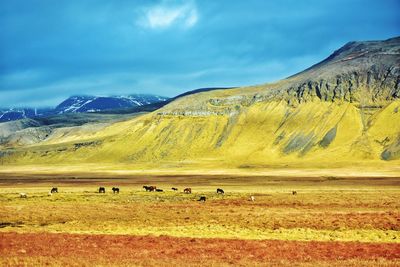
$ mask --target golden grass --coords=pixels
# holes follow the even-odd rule
[[[22,184],[12,187],[0,187],[0,217],[4,227],[0,231],[36,232],[93,233],[144,235],[167,235],[181,237],[211,237],[251,239],[308,240],[333,241],[392,242],[398,243],[400,239],[400,202],[398,198],[400,191],[395,178],[348,179],[328,178],[305,179],[266,177],[245,178],[241,177],[192,178],[188,177],[164,177],[160,178],[141,177],[129,179],[94,179],[87,178],[80,183],[78,179],[68,180],[66,185],[59,186],[60,194],[47,195],[49,189],[57,180],[34,185],[25,184],[23,178],[19,180]],[[122,192],[118,195],[109,192],[104,195],[95,192],[99,184],[106,185],[109,191],[113,185],[120,184]],[[162,193],[154,193],[144,192],[140,185],[154,183],[167,191]],[[173,186],[177,186],[182,190],[186,185],[192,187],[194,194],[175,193],[169,189]],[[215,193],[216,187],[223,187],[226,191],[224,197]],[[18,192],[27,192],[28,199],[19,198]],[[208,200],[204,203],[198,203],[199,196],[206,196]],[[255,195],[256,202],[248,201],[249,195]],[[291,190],[297,190],[299,195],[291,196]],[[76,185],[67,184],[75,181]]]

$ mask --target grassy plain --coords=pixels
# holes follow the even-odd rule
[[[107,174],[41,175],[3,174],[0,183],[0,265],[33,265],[49,263],[53,265],[153,265],[271,265],[290,265],[294,263],[305,266],[320,265],[371,265],[395,266],[400,264],[400,181],[398,177],[339,177],[335,176],[315,177],[273,176],[179,175],[122,175],[118,176]],[[145,192],[141,185],[155,185],[166,192]],[[59,194],[47,195],[53,185],[59,188]],[[111,189],[114,185],[120,187],[121,194],[112,194]],[[106,194],[96,193],[98,186],[106,186]],[[181,193],[184,187],[192,187],[193,194]],[[225,195],[217,195],[215,190],[220,187],[226,191]],[[206,196],[208,200],[204,204],[197,201],[200,196]],[[20,191],[27,193],[28,199],[19,198]],[[179,192],[172,191],[171,187],[179,187]],[[256,197],[254,202],[248,200],[251,195]],[[293,190],[297,190],[297,195],[291,195]]]

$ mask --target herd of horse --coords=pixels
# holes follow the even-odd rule
[[[150,186],[144,185],[143,188],[147,192],[164,192],[164,190],[156,187],[157,186]],[[54,187],[50,190],[49,195],[51,195],[54,193],[58,193],[58,187]],[[184,188],[183,193],[187,194],[191,194],[193,189],[189,188]],[[112,190],[114,194],[119,194],[120,190],[118,187],[112,187]],[[98,193],[106,193],[106,188],[101,186],[98,190]],[[216,193],[219,194],[225,194],[224,190],[220,188],[217,188]],[[204,202],[206,201],[206,197],[202,195],[198,201]],[[25,193],[20,193],[20,198],[27,198],[27,194]],[[178,191],[178,188],[172,186],[171,190],[174,191]],[[252,196],[248,199],[251,201],[255,201],[255,198],[256,197]],[[297,191],[292,191],[292,195],[297,195]]]
[[[143,188],[147,192],[164,192],[164,190],[162,189],[160,189],[155,186],[150,186],[144,185]],[[192,193],[192,189],[190,188],[185,188],[183,191],[183,193],[190,194]],[[219,188],[217,188],[217,194],[223,194],[225,193],[223,189]],[[172,187],[171,190],[174,191],[178,191],[178,188],[174,187]]]
[[[143,187],[146,191],[147,192],[163,192],[163,190],[158,188],[155,186],[150,186],[144,185]],[[190,188],[185,188],[183,191],[183,193],[187,194],[191,194],[192,193],[192,189]],[[218,187],[216,191],[218,195],[219,194],[223,194],[225,193],[223,189],[219,188]],[[206,202],[206,197],[202,195],[198,201]],[[172,187],[171,190],[174,191],[178,191],[178,188],[174,187]]]
[[[165,191],[155,186],[148,186],[144,185],[143,187],[146,191],[147,192],[163,192]],[[51,195],[54,193],[58,193],[58,187],[54,187],[50,190],[49,195]],[[184,188],[183,193],[187,194],[191,194],[193,189],[189,188]],[[118,187],[112,187],[112,190],[114,194],[119,194],[120,190]],[[106,188],[101,186],[98,190],[98,193],[106,193]],[[219,194],[223,194],[225,193],[223,189],[219,188],[218,187],[216,191],[218,195]],[[198,201],[206,202],[206,197],[202,195]],[[20,193],[20,197],[23,198],[27,198],[27,194],[25,193]],[[178,188],[172,187],[171,190],[174,191],[178,191]]]
[[[121,190],[117,187],[113,187],[112,190],[114,194],[117,193],[121,192],[119,191]],[[99,187],[98,192],[101,193],[105,193],[106,191],[105,187]]]

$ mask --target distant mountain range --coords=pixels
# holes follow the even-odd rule
[[[0,107],[0,122],[5,122],[10,121],[27,118],[39,117],[48,115],[52,115],[53,109],[49,108],[35,109],[37,108],[17,108],[1,109]]]
[[[134,108],[167,101],[169,98],[156,95],[144,94],[133,94],[135,95],[102,97],[94,96],[72,96],[65,100],[54,108],[43,108],[39,109],[33,108],[20,108],[0,109],[0,122],[12,121],[20,119],[46,116],[59,114],[72,113],[95,112],[118,109]]]

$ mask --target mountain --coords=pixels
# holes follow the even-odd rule
[[[73,96],[67,99],[58,105],[55,109],[56,114],[68,113],[81,112],[96,112],[100,111],[118,109],[134,107],[139,107],[145,105],[161,102],[168,100],[169,99],[164,97],[153,95],[136,94],[138,95],[120,96],[103,97],[89,96]]]
[[[331,168],[337,166],[373,166],[380,168],[387,166],[400,166],[400,37],[381,41],[351,42],[336,51],[326,59],[304,71],[277,82],[248,87],[206,91],[180,97],[157,110],[128,120],[116,123],[93,133],[55,137],[32,145],[0,150],[2,164],[64,164],[80,166],[85,163],[120,164],[134,168],[238,168],[242,169],[292,166],[308,168]]]
[[[47,109],[45,108],[41,109],[27,108],[11,108],[9,109],[0,109],[0,122],[4,122],[22,119],[26,118],[30,118],[38,116],[43,116],[51,114],[51,109]]]
[[[156,104],[160,105],[168,100],[168,98],[156,95],[142,94],[134,94],[136,95],[103,97],[91,96],[72,96],[65,100],[53,109],[51,108],[20,108],[0,109],[0,123],[3,122],[12,121],[22,119],[49,116],[57,114],[71,113],[94,112],[118,110],[130,108],[136,108],[136,113],[141,111],[140,107],[150,105]],[[112,113],[118,113],[117,111]]]

